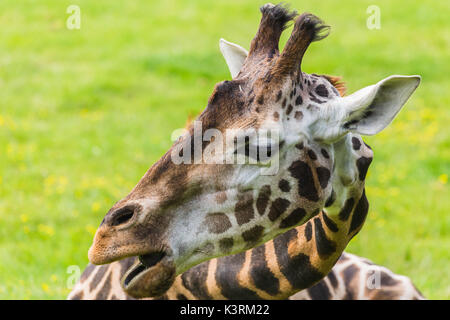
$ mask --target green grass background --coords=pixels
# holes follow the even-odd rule
[[[0,8],[0,299],[63,299],[67,294],[68,267],[72,265],[84,266],[95,229],[112,204],[127,194],[145,172],[171,145],[170,137],[173,130],[184,126],[188,116],[196,114],[204,108],[215,83],[229,78],[229,73],[217,47],[220,36],[248,48],[260,19],[259,7],[264,1],[229,0],[225,1],[86,1],[29,1],[1,0]],[[345,77],[350,93],[392,74],[420,74],[423,82],[393,124],[379,135],[365,139],[374,148],[375,156],[367,181],[367,193],[372,207],[363,231],[349,244],[348,251],[364,256],[397,272],[409,276],[427,298],[450,299],[449,263],[450,259],[450,199],[448,176],[450,172],[449,95],[450,27],[448,20],[450,4],[447,0],[437,1],[328,1],[292,1],[292,7],[301,12],[309,11],[319,16],[332,26],[332,33],[328,38],[311,46],[303,63],[305,72],[324,73]],[[71,3],[81,6],[81,30],[66,29],[67,8]],[[377,4],[381,10],[381,30],[369,30],[366,26],[367,6]],[[289,35],[287,31],[282,38],[283,44]]]

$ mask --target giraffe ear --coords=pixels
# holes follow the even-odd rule
[[[418,86],[421,79],[419,75],[407,76],[394,75],[380,81],[377,84],[366,87],[350,95],[340,99],[337,107],[341,110],[343,117],[341,121],[343,127],[343,131],[349,131],[365,135],[373,135],[378,133],[389,125]]]
[[[220,49],[225,59],[232,77],[233,78],[238,74],[248,54],[248,51],[236,44],[227,41],[221,38],[219,42]]]

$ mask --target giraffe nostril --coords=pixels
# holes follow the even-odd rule
[[[125,223],[129,221],[133,216],[135,212],[135,208],[133,207],[125,207],[118,210],[112,214],[111,223],[112,226],[117,226]]]

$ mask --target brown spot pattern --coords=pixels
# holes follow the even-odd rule
[[[271,191],[271,189],[269,185],[266,185],[262,187],[259,193],[256,203],[257,210],[260,215],[262,215],[264,214],[270,199]]]
[[[286,199],[280,198],[276,198],[272,203],[268,216],[271,221],[274,221],[280,216],[284,213],[290,204],[290,201]]]
[[[245,241],[251,245],[256,244],[261,238],[263,234],[264,228],[261,226],[257,225],[248,230],[244,232],[243,232],[242,236],[244,240]]]
[[[213,233],[218,234],[222,233],[229,229],[232,226],[230,221],[226,214],[219,212],[217,213],[213,213],[208,215],[205,219],[205,223],[207,227],[209,232]]]
[[[237,222],[240,225],[247,223],[253,219],[254,217],[253,201],[253,197],[252,192],[246,192],[243,196],[242,195],[237,203],[236,202],[235,209],[235,214]]]

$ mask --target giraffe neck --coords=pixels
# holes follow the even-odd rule
[[[389,300],[421,300],[425,298],[417,289],[408,277],[396,274],[384,267],[376,265],[364,258],[344,252],[328,275],[316,284],[289,297],[292,300],[370,300],[374,299]],[[87,299],[91,300],[100,299],[133,299],[123,291],[119,279],[115,274],[123,275],[127,266],[133,263],[133,258],[128,258],[105,266],[97,266],[89,265],[79,282],[70,294],[68,299]],[[197,297],[190,292],[188,294],[183,286],[169,292],[164,298],[173,299],[193,299]]]
[[[365,219],[368,209],[367,199],[363,191],[358,200],[346,200],[340,211],[330,210],[334,214],[328,214],[324,211],[303,225],[296,227],[268,242],[245,252],[210,260],[192,268],[177,277],[174,283],[164,296],[173,299],[179,298],[184,296],[190,299],[285,299],[301,290],[311,287],[329,273],[352,237],[360,230]],[[92,289],[98,286],[102,281],[106,284],[113,282],[119,285],[121,277],[133,261],[120,260],[120,270],[108,270],[110,265],[101,266],[95,274],[90,275],[90,269],[83,275],[85,279],[90,278]],[[101,289],[97,289],[101,299],[109,297],[112,286]],[[334,201],[339,203],[339,198]],[[119,294],[115,295],[120,298]]]
[[[180,299],[184,297],[188,299],[285,299],[301,290],[311,287],[329,273],[341,255],[350,240],[361,228],[368,210],[367,202],[364,191],[356,204],[348,205],[350,201],[346,201],[344,206],[337,214],[329,215],[323,211],[305,224],[292,229],[276,238],[257,247],[238,254],[212,259],[190,269],[177,277],[174,283],[163,298]],[[88,286],[98,299],[115,298],[119,299],[128,298],[120,286],[120,279],[126,271],[133,263],[133,259],[128,258],[109,265],[97,266],[90,265],[81,278],[82,287]],[[70,298],[77,298],[76,292],[81,290],[76,288]]]
[[[324,211],[303,225],[296,227],[268,242],[250,250],[233,255],[210,260],[190,269],[177,277],[174,283],[163,298],[178,299],[184,297],[191,299],[285,299],[301,290],[311,287],[329,273],[344,250],[348,242],[360,229],[367,213],[365,196],[363,192],[357,204],[350,207],[350,213],[345,212],[348,208],[344,206],[337,215],[328,215]],[[105,299],[114,297],[119,299],[128,297],[120,287],[120,279],[134,261],[131,257],[109,265],[97,266],[90,265],[82,276],[79,287],[88,287],[98,299]],[[70,298],[76,298],[81,288],[75,288]]]
[[[177,278],[174,284],[167,293],[167,297],[173,299],[183,295],[190,299],[285,299],[301,290],[311,287],[329,273],[341,255],[350,240],[361,228],[367,213],[366,199],[364,192],[355,206],[351,207],[349,213],[343,212],[340,219],[338,215],[329,215],[323,212],[305,224],[290,230],[270,241],[251,250],[233,255],[210,260],[190,269]],[[344,214],[346,219],[341,219]]]

